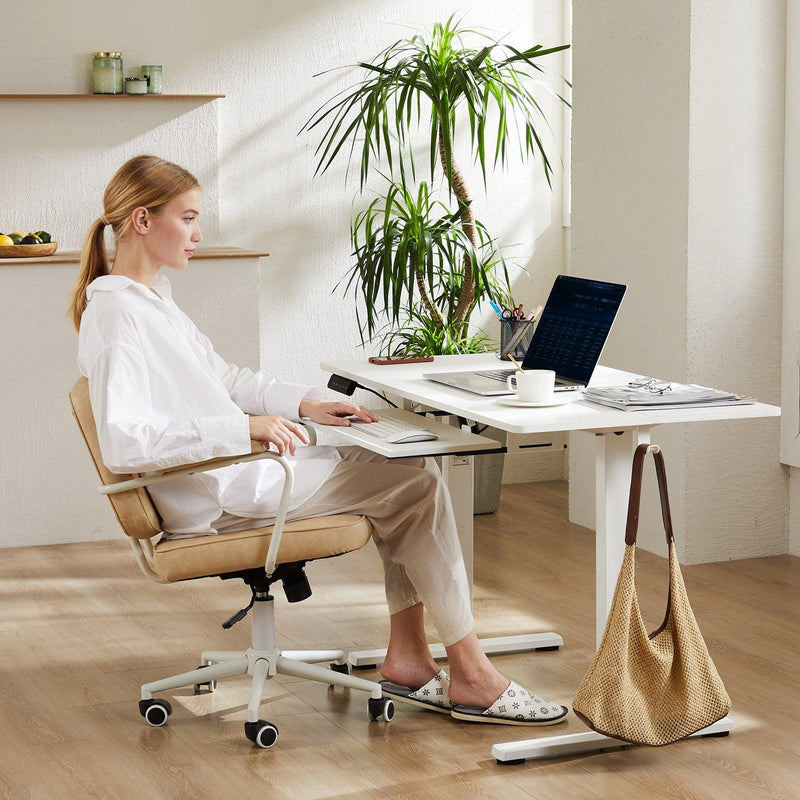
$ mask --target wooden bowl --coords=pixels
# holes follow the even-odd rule
[[[21,258],[50,256],[56,252],[58,246],[58,242],[51,242],[46,244],[29,244],[7,245],[0,246],[0,259],[5,258]]]

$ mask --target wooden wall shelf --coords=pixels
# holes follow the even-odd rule
[[[155,99],[168,99],[201,100],[209,101],[225,97],[225,94],[146,94],[142,95],[116,94],[66,93],[57,93],[49,94],[43,93],[21,94],[0,94],[0,100],[5,99],[85,99],[89,98],[94,99],[144,98]]]
[[[227,258],[245,258],[268,257],[269,253],[261,251],[256,251],[233,247],[217,246],[198,247],[191,260],[202,259]],[[50,256],[26,258],[6,258],[0,259],[0,266],[9,265],[19,265],[43,263],[80,263],[80,251],[73,251],[59,251]],[[109,260],[113,260],[114,252],[110,251],[107,255]]]

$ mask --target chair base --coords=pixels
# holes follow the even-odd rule
[[[168,703],[153,700],[153,693],[199,684],[209,684],[213,681],[246,674],[252,675],[246,727],[249,738],[262,747],[271,747],[277,737],[277,729],[259,718],[259,709],[266,681],[279,673],[352,689],[359,689],[370,693],[369,714],[372,720],[382,718],[388,722],[393,714],[392,700],[382,698],[382,688],[379,683],[352,676],[346,672],[347,664],[345,651],[338,650],[282,651],[275,645],[274,628],[274,600],[267,592],[258,592],[255,596],[252,614],[253,644],[245,651],[204,651],[201,655],[202,666],[190,671],[142,685],[140,709],[150,725],[163,725],[171,710]],[[153,704],[162,704],[162,713],[148,716],[144,711]],[[341,667],[342,671],[315,666],[315,662],[325,661]],[[262,736],[252,727],[257,724],[273,730],[267,736]]]

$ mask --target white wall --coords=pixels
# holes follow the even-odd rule
[[[150,152],[176,161],[195,173],[205,188],[203,224],[207,244],[224,244],[268,251],[257,290],[238,283],[237,265],[203,272],[196,261],[184,278],[203,275],[203,282],[175,294],[189,314],[224,309],[229,316],[212,338],[229,361],[258,347],[261,365],[288,378],[323,384],[328,378],[316,366],[323,358],[361,356],[352,300],[330,292],[350,264],[348,223],[356,184],[343,185],[344,165],[312,181],[315,136],[297,134],[313,110],[358,74],[344,71],[313,78],[314,73],[374,56],[386,44],[443,20],[455,9],[449,0],[370,2],[258,2],[247,0],[224,4],[203,0],[187,5],[144,0],[136,5],[90,0],[65,9],[51,0],[34,0],[25,4],[1,3],[4,28],[19,32],[5,37],[0,53],[0,93],[88,92],[92,50],[121,49],[128,76],[142,63],[163,63],[165,92],[220,92],[228,97],[207,104],[184,100],[0,100],[0,231],[48,229],[66,250],[79,247],[87,226],[101,211],[102,191],[115,169],[132,154]],[[28,267],[4,275],[0,290],[4,306],[15,305],[15,314],[7,317],[1,353],[6,403],[15,391],[35,392],[36,377],[44,375],[47,389],[30,406],[3,418],[2,506],[15,506],[15,516],[0,517],[0,545],[104,538],[103,530],[86,530],[57,476],[70,468],[69,448],[44,469],[49,489],[66,510],[66,526],[29,515],[39,496],[30,469],[14,460],[19,448],[38,454],[44,425],[48,442],[74,436],[72,419],[63,415],[67,391],[78,375],[74,360],[77,338],[62,316],[75,275],[75,266]],[[543,300],[555,275],[564,270],[560,174],[551,193],[537,164],[520,167],[513,155],[507,172],[489,175],[488,196],[461,142],[456,154],[472,188],[477,215],[532,275],[515,277],[517,300],[529,307]],[[510,44],[562,44],[562,0],[458,5],[468,24],[507,34]],[[554,129],[553,147],[562,141],[559,102],[549,99],[543,105]],[[231,281],[246,293],[233,300],[221,287]],[[70,484],[69,492],[90,491],[93,481]],[[488,312],[481,319],[493,333],[498,324]],[[15,348],[14,336],[31,335],[24,348]],[[247,291],[258,292],[254,318]],[[195,294],[197,290],[214,293],[206,302]],[[558,55],[548,63],[560,70]]]
[[[594,273],[631,286],[603,362],[651,375],[724,387],[779,404],[784,45],[785,5],[781,0],[735,3],[707,0],[590,3],[574,2],[574,77],[572,273]],[[690,563],[787,552],[787,474],[778,462],[778,420],[659,427],[652,437],[665,447],[680,557]],[[570,457],[572,519],[593,527],[593,496],[586,471],[592,454],[583,437],[574,436]],[[642,547],[664,553],[651,480]]]

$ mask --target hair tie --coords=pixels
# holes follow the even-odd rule
[[[109,225],[110,223],[105,214],[102,214],[99,218],[102,224],[105,226]]]

